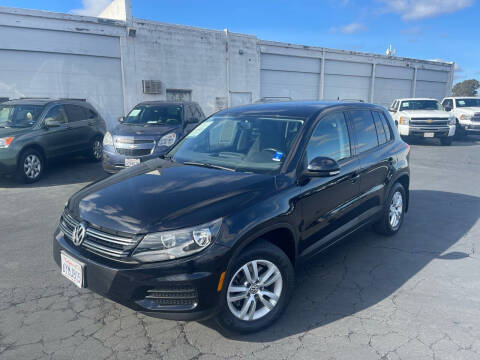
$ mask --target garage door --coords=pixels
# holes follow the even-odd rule
[[[376,67],[376,77],[375,82],[374,97],[373,101],[374,103],[388,107],[395,99],[402,98],[407,98],[412,96],[414,71],[412,68],[379,64]]]
[[[320,59],[307,58],[303,57],[271,54],[261,54],[261,97],[288,97],[294,100],[317,100],[319,96],[320,74]]]
[[[324,97],[325,100],[342,100],[347,99],[368,101],[369,97],[371,80],[372,65],[368,64],[356,63],[344,61],[326,60],[325,67],[325,74]]]
[[[432,98],[440,100],[446,96],[447,83],[448,79],[448,72],[429,70],[418,70],[417,76],[416,93],[416,97],[425,97]]]
[[[27,97],[78,98],[86,99],[93,104],[106,120],[112,124],[123,114],[123,101],[119,43],[118,38],[102,36],[33,29],[1,28],[1,35],[9,35],[0,39],[0,57],[1,61],[0,72],[0,96],[7,96],[11,98]]]

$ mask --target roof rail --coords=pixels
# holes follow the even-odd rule
[[[46,97],[21,97],[18,99],[23,100],[30,99],[34,99],[39,100],[37,99],[45,100],[49,100],[52,98]]]
[[[59,100],[68,100],[81,101],[85,102],[88,101],[84,98],[59,98]]]

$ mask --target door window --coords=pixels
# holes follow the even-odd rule
[[[448,99],[444,100],[443,104],[442,104],[444,108],[449,107],[451,110],[453,107],[453,100],[451,99]]]
[[[50,119],[50,118],[59,122],[60,123],[66,123],[67,121],[67,117],[63,106],[59,105],[58,105],[49,110],[45,118],[45,120]]]
[[[380,113],[375,111],[373,114],[375,126],[377,133],[378,140],[380,145],[386,143],[387,141],[386,133],[380,116]]]
[[[383,113],[379,113],[383,126],[385,130],[386,140],[388,143],[393,137],[393,135],[389,120],[388,119],[386,114],[382,112]]]
[[[69,122],[74,122],[88,119],[88,114],[87,109],[78,105],[67,104],[65,106],[68,116]]]
[[[315,158],[320,156],[332,158],[337,161],[350,157],[351,154],[349,136],[344,114],[340,112],[328,115],[321,119],[314,131],[307,146],[306,153],[307,163],[309,163]]]
[[[357,140],[356,149],[357,154],[361,153],[378,146],[377,134],[373,118],[371,112],[368,110],[355,110],[349,112],[352,119],[353,125]]]

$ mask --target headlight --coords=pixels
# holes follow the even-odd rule
[[[0,148],[8,148],[13,140],[15,138],[13,137],[6,137],[4,138],[0,138]]]
[[[399,124],[408,125],[409,121],[409,119],[410,118],[406,117],[403,116],[399,118]]]
[[[461,121],[462,120],[471,120],[472,118],[472,116],[471,115],[463,114],[460,116]]]
[[[456,124],[456,120],[455,117],[450,117],[449,120],[449,125],[454,125]]]
[[[176,140],[176,133],[169,133],[161,138],[158,142],[157,146],[163,146],[172,147]]]
[[[218,219],[209,223],[189,228],[163,232],[147,234],[140,243],[132,255],[134,259],[144,262],[149,262],[170,260],[188,256],[203,250],[214,241],[218,234],[222,223],[222,219]]]
[[[106,146],[106,145],[113,146],[113,139],[112,135],[108,132],[106,132],[106,134],[104,136],[103,141],[103,145]]]

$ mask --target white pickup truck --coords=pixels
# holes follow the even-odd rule
[[[442,102],[444,109],[454,116],[456,120],[457,130],[458,135],[465,135],[469,133],[473,133],[480,134],[480,98],[476,97],[446,97]]]
[[[436,99],[420,98],[406,98],[395,100],[390,107],[389,111],[397,127],[400,134],[403,138],[413,137],[434,138],[439,138],[442,145],[450,145],[455,134],[455,117],[444,110],[441,104]]]

